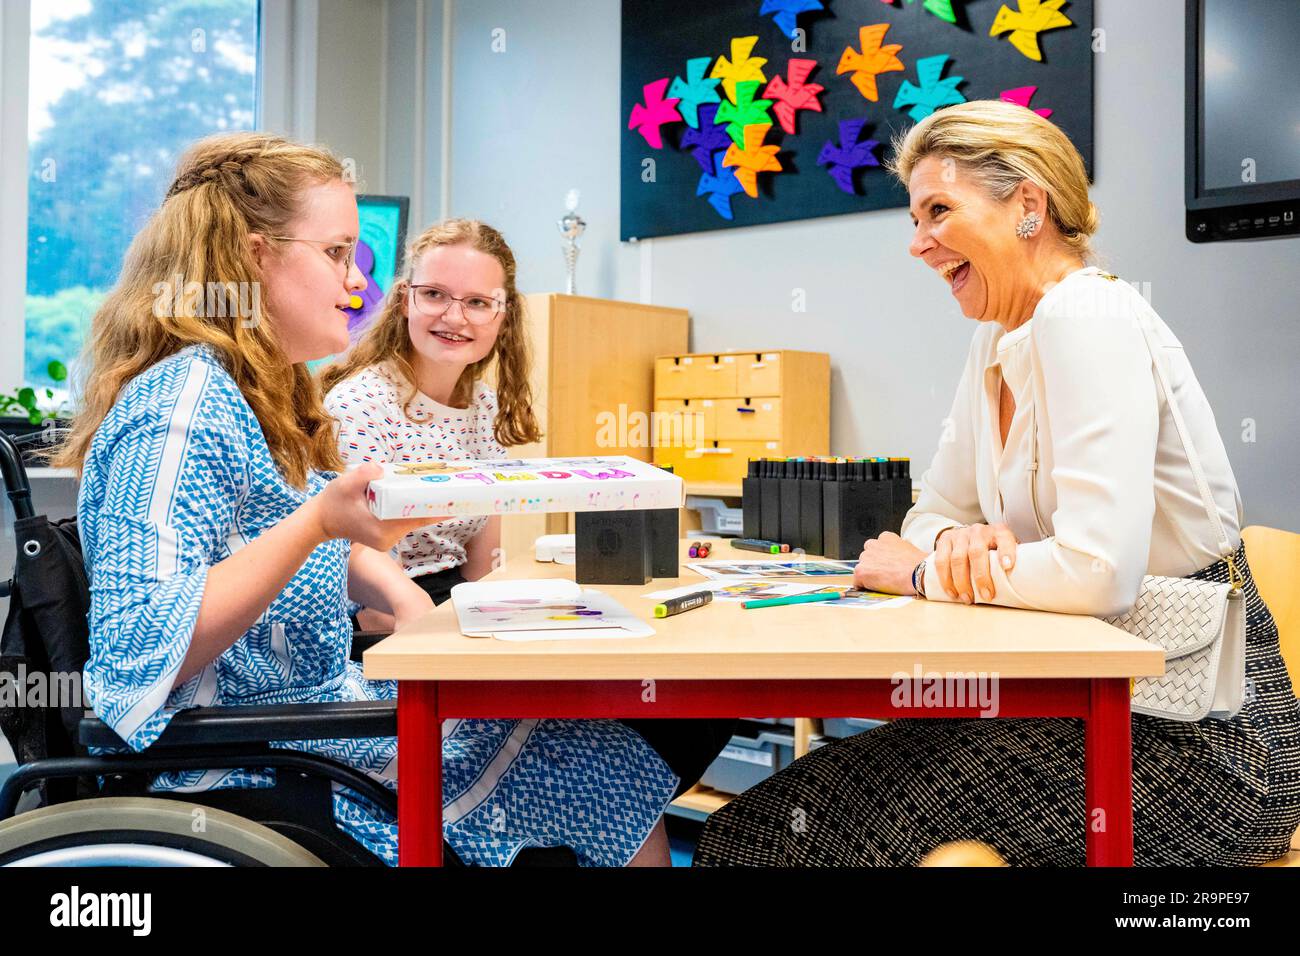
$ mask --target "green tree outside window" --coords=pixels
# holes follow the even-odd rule
[[[29,144],[29,191],[25,355],[26,379],[39,392],[64,385],[50,375],[51,362],[69,360],[79,352],[92,315],[115,280],[129,242],[162,200],[181,151],[193,141],[213,132],[254,128],[258,37],[258,0],[43,0],[34,7],[33,64],[59,58],[73,79],[44,109],[33,110]],[[38,84],[51,78],[32,75],[33,102],[48,103]]]

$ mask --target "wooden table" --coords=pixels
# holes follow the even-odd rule
[[[1163,674],[1163,650],[1091,617],[916,600],[902,607],[871,610],[804,605],[748,610],[726,601],[662,620],[653,619],[653,602],[642,593],[704,580],[684,567],[685,576],[640,586],[597,586],[654,626],[656,635],[641,639],[510,642],[462,636],[449,601],[364,653],[366,677],[398,680],[399,858],[402,865],[440,865],[442,856],[441,723],[446,718],[572,718],[725,717],[784,714],[875,717],[981,717],[979,701],[954,695],[976,685],[993,693],[998,717],[1076,717],[1085,719],[1086,818],[1077,822],[1085,830],[1088,865],[1131,865],[1133,849],[1130,712],[1130,677]],[[573,577],[573,567],[539,562],[525,555],[492,572],[493,579]],[[755,554],[721,546],[710,559],[754,560]],[[939,707],[920,691],[941,686],[948,693]],[[847,583],[849,578],[827,577],[824,583]],[[953,681],[935,683],[934,676],[953,676]],[[905,688],[915,694],[897,705]]]

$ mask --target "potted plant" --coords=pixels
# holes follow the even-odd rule
[[[44,387],[42,397],[36,388],[26,386],[13,393],[0,393],[0,428],[14,438],[22,450],[24,463],[30,466],[44,464],[44,456],[57,441],[58,424],[69,417],[65,401],[56,401],[53,389]],[[47,366],[47,375],[53,382],[64,382],[67,378],[67,367],[60,360],[51,360]]]

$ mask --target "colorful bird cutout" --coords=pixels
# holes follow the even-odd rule
[[[1049,118],[1054,111],[1049,108],[1032,108],[1030,102],[1037,89],[1037,86],[1025,86],[1017,88],[1004,90],[998,95],[1000,100],[1032,109],[1036,113],[1044,118]]]
[[[686,77],[675,77],[668,91],[668,95],[679,100],[678,109],[688,126],[694,129],[698,128],[698,107],[703,104],[715,104],[720,102],[720,97],[717,91],[719,80],[705,77],[705,73],[711,62],[711,57],[701,57],[687,60]]]
[[[782,129],[788,134],[795,135],[797,112],[801,110],[822,112],[822,105],[816,97],[825,90],[822,85],[806,83],[807,78],[818,65],[814,59],[790,59],[787,67],[788,81],[775,74],[762,94],[774,103],[773,109]]]
[[[737,82],[735,92],[736,98],[735,103],[723,102],[719,105],[716,116],[716,122],[721,123],[725,122],[727,131],[734,143],[743,147],[746,128],[753,125],[772,124],[768,111],[773,101],[766,99],[755,99],[759,84],[756,80]]]
[[[792,39],[796,38],[796,18],[800,13],[819,11],[824,9],[823,3],[818,0],[763,0],[759,16],[775,13],[774,22],[788,38]]]
[[[874,102],[878,100],[877,74],[906,69],[896,54],[903,48],[901,44],[882,45],[885,35],[889,29],[889,23],[880,23],[861,27],[859,31],[861,52],[849,47],[842,54],[837,70],[837,75],[852,71],[851,81],[865,98]]]
[[[907,80],[903,81],[893,104],[896,109],[911,108],[907,110],[912,119],[919,122],[941,107],[965,102],[967,98],[956,88],[965,78],[956,76],[940,79],[949,58],[946,54],[934,55],[916,60],[916,69],[920,85],[915,85]]]
[[[750,56],[758,40],[758,36],[735,37],[731,41],[731,60],[724,55],[719,57],[710,74],[711,78],[721,79],[726,96],[732,103],[736,103],[736,86],[738,82],[749,81],[766,82],[761,67],[768,61],[764,58]]]
[[[689,148],[692,155],[705,173],[712,173],[714,167],[713,158],[713,151],[724,151],[732,142],[725,126],[716,122],[716,114],[719,107],[713,104],[703,104],[698,110],[699,129],[687,129],[683,131],[680,146],[684,150]]]
[[[744,190],[734,170],[723,165],[724,154],[720,150],[714,153],[710,161],[713,165],[713,171],[704,173],[701,177],[697,189],[697,196],[708,195],[708,201],[722,218],[731,221],[734,217],[730,198]]]
[[[957,21],[953,5],[953,0],[924,0],[923,8],[935,16],[955,25]],[[893,6],[893,0],[882,0],[886,4]],[[914,0],[908,0],[909,4]]]
[[[827,171],[842,191],[853,195],[857,192],[853,179],[855,169],[870,166],[881,166],[873,151],[880,143],[870,139],[858,143],[858,138],[868,120],[862,119],[841,120],[839,124],[839,144],[829,140],[824,143],[816,164],[828,167]]]
[[[681,121],[682,117],[677,109],[678,100],[663,98],[670,81],[666,77],[647,84],[643,87],[645,105],[638,103],[633,105],[628,128],[638,130],[652,148],[658,149],[662,148],[661,126],[666,123]]]
[[[1041,62],[1043,58],[1038,39],[1038,34],[1045,31],[1074,25],[1060,10],[1067,0],[1018,0],[1019,10],[1015,11],[1004,5],[998,10],[988,36],[995,37],[1010,31],[1009,42],[1028,59]]]
[[[779,171],[783,168],[776,155],[781,147],[774,144],[764,145],[763,141],[772,124],[754,124],[746,127],[744,131],[744,149],[740,148],[734,143],[729,147],[723,159],[723,166],[736,167],[735,174],[747,195],[757,199],[757,174],[764,171]]]

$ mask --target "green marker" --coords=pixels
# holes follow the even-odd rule
[[[840,599],[843,593],[839,591],[827,593],[815,593],[780,597],[776,598],[746,601],[742,602],[742,608],[747,609],[753,609],[785,605],[820,602]]]

